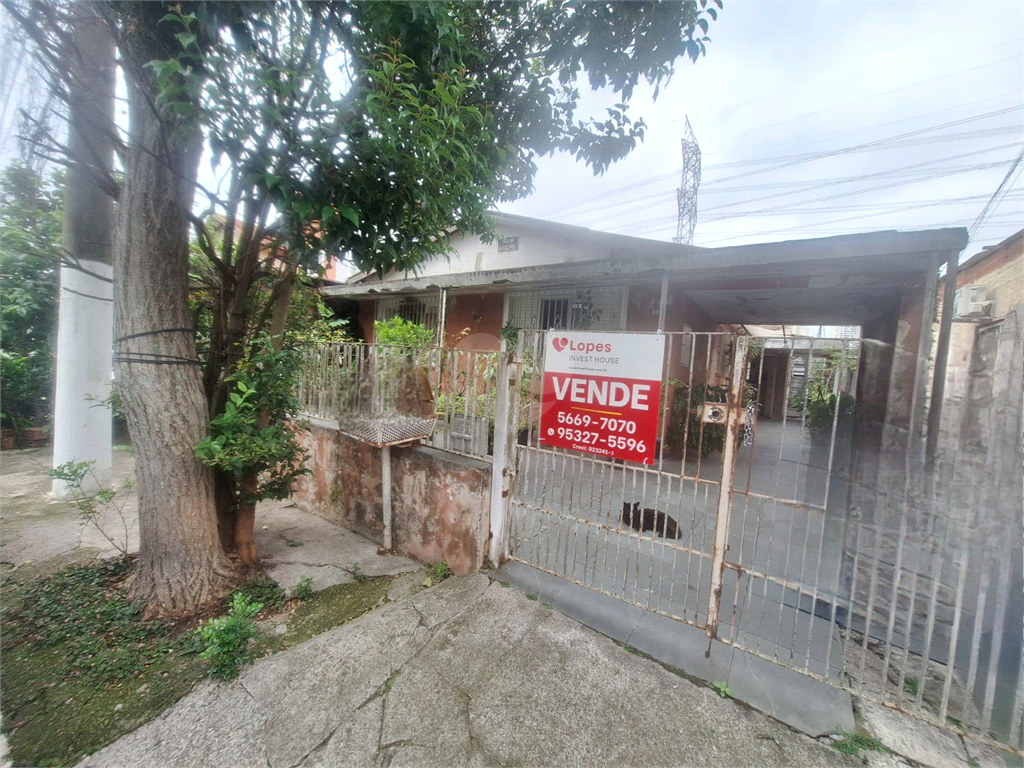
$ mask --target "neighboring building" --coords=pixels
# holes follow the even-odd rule
[[[941,434],[947,442],[951,439],[968,446],[981,447],[993,437],[988,434],[999,414],[989,412],[995,392],[1006,383],[1000,379],[1013,375],[1015,347],[1019,348],[1024,327],[1024,229],[995,245],[986,247],[959,265],[956,281],[956,294],[944,393]],[[945,277],[938,284],[936,318],[940,317]]]

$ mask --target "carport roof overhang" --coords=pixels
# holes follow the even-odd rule
[[[886,231],[842,236],[707,249],[633,238],[637,248],[623,250],[620,236],[613,253],[605,258],[547,265],[328,286],[320,290],[327,297],[362,299],[424,293],[444,288],[453,293],[502,291],[558,285],[589,285],[658,282],[667,277],[675,292],[682,291],[718,323],[860,324],[895,306],[908,285],[919,284],[924,276],[964,249],[969,236],[963,227],[910,232]]]

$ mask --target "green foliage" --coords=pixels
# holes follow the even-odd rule
[[[110,394],[102,400],[91,395],[87,395],[85,400],[94,402],[93,407],[100,407],[108,409],[111,413],[112,420],[116,422],[124,423],[126,419],[123,404],[118,386],[116,380],[112,380],[110,386]]]
[[[904,690],[912,696],[916,697],[919,691],[919,679],[913,676],[907,676],[904,680],[903,686]]]
[[[209,662],[209,675],[225,680],[230,680],[237,677],[240,666],[251,663],[252,658],[248,642],[257,634],[257,627],[252,618],[264,607],[259,603],[251,603],[241,591],[236,591],[232,598],[230,610],[227,616],[210,619],[195,631],[205,644],[199,658]]]
[[[713,681],[711,684],[712,688],[717,692],[720,697],[725,698],[732,698],[733,694],[725,681]]]
[[[840,732],[841,740],[832,742],[832,746],[841,753],[855,757],[860,757],[860,750],[870,750],[884,752],[891,751],[878,739],[864,733],[850,733]]]
[[[288,345],[294,348],[313,348],[328,344],[342,343],[352,340],[349,331],[349,321],[338,317],[325,303],[322,296],[303,273],[297,277],[299,282],[291,300],[286,328],[288,339]]]
[[[124,509],[125,499],[118,495],[118,491],[129,491],[135,484],[130,480],[126,480],[119,489],[101,486],[94,470],[95,461],[87,462],[65,462],[49,471],[50,477],[64,482],[69,501],[80,513],[87,522],[92,524],[123,557],[127,557],[128,527],[127,517]],[[123,538],[115,539],[105,527],[104,518],[107,511],[113,511],[120,519]],[[98,488],[98,490],[87,490],[87,486],[91,488]]]
[[[376,343],[384,345],[390,345],[414,347],[425,347],[430,345],[433,339],[434,331],[421,324],[415,323],[397,316],[385,321],[374,321],[374,334]]]
[[[809,431],[818,434],[832,433],[834,423],[838,426],[847,426],[855,416],[857,404],[854,396],[840,390],[837,396],[836,391],[842,383],[841,379],[855,369],[858,355],[847,350],[835,349],[828,351],[824,357],[813,358],[810,367],[810,373],[804,386],[797,389],[790,398],[790,407],[804,414]]]
[[[600,173],[630,152],[643,137],[646,125],[628,116],[628,103],[641,77],[657,87],[671,76],[677,58],[703,55],[710,21],[716,19],[720,0],[621,6],[615,13],[581,13],[574,2],[514,4],[478,3],[418,4],[383,2],[356,4],[198,4],[191,15],[172,9],[160,22],[173,29],[176,42],[166,59],[148,64],[161,88],[160,106],[186,115],[194,107],[204,123],[214,165],[226,160],[231,167],[228,216],[236,199],[269,200],[282,217],[275,234],[305,269],[314,270],[316,254],[346,252],[366,272],[413,269],[426,255],[446,253],[452,228],[487,233],[490,227],[485,213],[494,202],[519,198],[531,190],[536,155],[566,150]],[[581,116],[579,83],[586,77],[590,85],[620,94],[620,102],[598,117]],[[327,69],[339,62],[348,82],[341,93]]]
[[[95,680],[120,679],[141,671],[177,646],[167,638],[174,627],[171,623],[160,621],[142,621],[142,603],[131,601],[119,585],[130,565],[125,558],[82,567],[68,568],[28,585],[24,591],[21,608],[5,619],[8,624],[4,632],[12,632],[5,647],[5,653],[13,642],[24,640],[43,646],[61,646],[59,674]]]
[[[506,350],[511,351],[515,351],[518,345],[518,337],[520,328],[512,324],[505,324],[499,331],[500,338],[504,341]]]
[[[54,369],[51,353],[55,340],[63,211],[62,191],[63,177],[57,173],[45,180],[28,168],[15,164],[7,168],[0,179],[0,349],[0,399],[5,427],[21,428],[32,423],[43,424],[51,413]]]
[[[150,70],[156,79],[159,89],[156,105],[165,115],[177,120],[196,121],[199,116],[197,101],[203,82],[203,46],[194,13],[182,13],[180,4],[168,7],[168,12],[159,20],[159,24],[170,26],[175,30],[174,37],[180,47],[170,59],[147,62],[144,67]]]
[[[368,577],[366,575],[362,570],[358,563],[353,563],[349,570],[354,579],[357,583],[361,583],[367,580]]]
[[[291,593],[293,598],[303,601],[309,600],[313,596],[314,592],[312,588],[313,579],[309,576],[302,576],[299,580],[298,584],[293,588]]]
[[[286,593],[277,582],[268,578],[254,576],[250,578],[234,591],[234,595],[241,595],[248,601],[252,603],[258,603],[269,609],[280,610],[284,606],[286,599]]]
[[[431,571],[431,575],[435,583],[443,581],[452,576],[452,572],[446,561],[442,560],[433,567]]]
[[[287,417],[299,409],[294,390],[299,362],[298,353],[290,349],[274,350],[268,339],[264,339],[262,349],[241,362],[237,371],[230,379],[235,385],[235,391],[230,393],[224,412],[211,421],[211,434],[196,446],[195,454],[205,465],[225,471],[237,479],[256,474],[260,477],[255,498],[242,500],[250,503],[263,499],[284,499],[290,494],[292,481],[310,471],[303,465],[308,455],[297,443],[295,435],[284,423]]]

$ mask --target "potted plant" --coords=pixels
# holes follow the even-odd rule
[[[36,448],[42,447],[46,445],[49,439],[49,428],[45,426],[28,426],[23,430],[22,437],[22,441],[25,447]]]

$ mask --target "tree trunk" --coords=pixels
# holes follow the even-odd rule
[[[238,496],[237,513],[235,523],[235,545],[238,556],[242,563],[249,566],[256,564],[258,556],[254,540],[255,506],[255,497],[258,487],[258,479],[256,475],[249,475],[242,478],[238,484]]]
[[[235,533],[237,509],[237,505],[235,488],[236,484],[234,478],[227,472],[214,469],[215,499],[218,522],[218,530],[222,548],[227,552],[232,552],[235,548]]]
[[[147,616],[187,613],[223,595],[231,567],[219,543],[212,474],[194,455],[194,446],[208,434],[209,418],[197,359],[188,298],[189,219],[202,137],[196,122],[172,119],[156,112],[157,90],[144,63],[173,55],[172,25],[158,23],[164,5],[141,3],[125,8],[125,54],[130,114],[130,142],[118,212],[114,265],[114,298],[117,372],[134,447],[139,505],[140,552],[133,587],[136,596],[147,602]]]
[[[258,476],[254,474],[243,477],[238,483],[238,500],[236,504],[233,499],[231,509],[225,509],[223,505],[224,498],[218,498],[218,518],[220,522],[222,541],[229,530],[233,530],[233,538],[236,550],[242,562],[247,565],[254,565],[259,555],[254,542],[255,514],[255,503],[249,503],[247,499],[255,497],[258,489]],[[289,267],[269,300],[274,301],[269,331],[274,349],[280,352],[283,342],[289,307],[294,290],[295,270]],[[260,416],[260,428],[265,429],[270,423],[271,413],[264,411]]]
[[[112,173],[114,149],[110,134],[114,129],[114,44],[110,33],[90,3],[76,7],[73,47],[66,56],[69,69],[69,109],[67,154],[69,162],[65,185],[62,247],[81,268],[62,265],[57,347],[53,467],[72,461],[86,461],[94,464],[85,489],[91,493],[109,484],[112,467],[112,422],[110,409],[96,406],[110,395],[112,323],[111,264],[114,210],[113,201],[103,186]],[[52,491],[60,499],[70,493],[66,481],[53,480]]]

